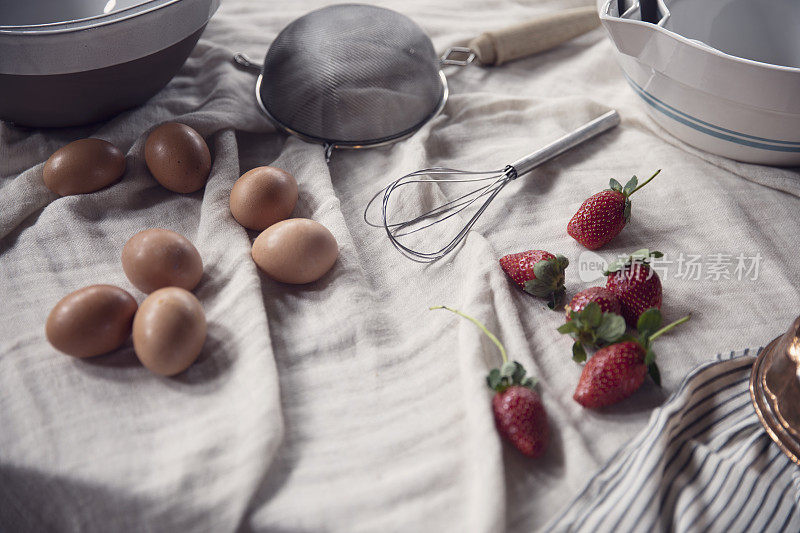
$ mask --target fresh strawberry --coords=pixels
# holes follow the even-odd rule
[[[565,308],[567,321],[571,320],[571,312],[580,313],[591,301],[598,304],[602,312],[620,314],[620,300],[613,292],[606,288],[602,287],[591,287],[591,288],[581,291],[574,295],[571,301]]]
[[[520,363],[508,360],[505,349],[500,341],[479,321],[457,310],[444,306],[430,307],[430,309],[446,309],[471,321],[481,329],[499,349],[503,360],[503,366],[491,370],[487,377],[487,384],[495,393],[492,402],[495,424],[500,434],[507,439],[523,454],[534,458],[543,455],[546,449],[550,432],[546,411],[539,395],[534,391],[535,379],[526,376],[526,372]]]
[[[578,312],[571,310],[567,305],[568,313],[567,322],[558,328],[559,333],[570,335],[575,341],[572,348],[573,360],[580,362],[587,360],[586,347],[595,348],[618,341],[625,333],[626,329],[625,320],[618,314],[611,312],[603,312],[599,304],[595,301],[590,301]],[[620,304],[617,299],[617,310]]]
[[[610,345],[597,351],[584,367],[573,397],[575,401],[587,408],[599,408],[616,403],[628,397],[641,387],[648,372],[656,384],[660,386],[660,374],[655,363],[655,355],[651,347],[653,340],[689,319],[690,314],[658,330],[661,323],[661,312],[657,309],[650,309],[642,314],[637,325],[640,337]]]
[[[537,458],[545,453],[549,437],[549,427],[546,413],[542,402],[538,394],[529,387],[520,385],[513,385],[503,389],[497,389],[492,401],[493,410],[496,426],[500,434],[506,438],[522,453],[527,456]]]
[[[647,373],[647,367],[645,363],[645,351],[639,343],[634,341],[627,341],[608,346],[597,351],[584,367],[573,397],[581,405],[588,408],[599,408],[616,403],[628,397],[641,387]]]
[[[567,231],[569,235],[590,250],[598,249],[609,242],[620,233],[630,219],[631,213],[631,202],[629,197],[648,183],[660,173],[660,170],[639,186],[638,179],[635,175],[628,181],[624,187],[615,179],[610,179],[610,188],[597,193],[585,200],[568,224]]]
[[[642,313],[649,308],[661,308],[662,300],[662,287],[658,274],[647,264],[651,257],[658,258],[664,256],[661,252],[642,249],[636,251],[626,259],[612,263],[604,273],[607,277],[606,288],[617,295],[621,304],[621,313],[629,326],[634,327]]]
[[[564,280],[564,272],[569,263],[568,259],[561,255],[555,255],[542,250],[529,250],[524,252],[511,254],[501,257],[499,263],[508,276],[526,292],[535,296],[549,299],[548,305],[552,310],[565,293]]]

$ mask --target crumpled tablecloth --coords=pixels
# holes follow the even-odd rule
[[[651,120],[615,65],[610,41],[598,29],[548,53],[495,68],[472,67],[447,71],[452,93],[443,113],[411,138],[388,148],[335,154],[327,165],[322,148],[279,134],[254,107],[252,74],[235,69],[230,56],[239,50],[259,59],[282,26],[326,2],[226,0],[178,76],[147,104],[98,125],[49,132],[0,125],[0,522],[5,530],[116,531],[527,531],[545,526],[616,451],[644,428],[651,413],[696,365],[722,351],[764,344],[785,329],[800,309],[797,262],[799,171],[742,164],[700,152],[669,136]],[[600,413],[584,410],[570,398],[582,368],[570,360],[570,342],[555,331],[563,318],[510,284],[496,262],[502,254],[536,248],[562,253],[576,264],[583,249],[564,232],[567,221],[584,199],[616,179],[648,175],[660,167],[664,172],[633,199],[633,222],[599,254],[606,259],[647,246],[666,253],[663,310],[668,321],[693,312],[691,321],[656,343],[664,389],[648,383],[632,399]],[[44,339],[43,324],[49,310],[63,295],[91,283],[113,283],[144,299],[125,278],[120,265],[121,247],[134,233],[149,227],[167,227],[192,239],[203,257],[206,272],[196,292],[209,318],[209,337],[198,363],[174,379],[158,378],[139,365],[130,346],[92,360],[76,360],[55,352]],[[362,213],[367,200],[389,180],[424,166],[451,166],[470,169],[501,167],[611,108],[620,110],[622,125],[505,187],[456,254],[427,267],[402,258],[379,231],[364,224]],[[334,269],[318,283],[296,288],[262,277],[248,255],[253,236],[228,214],[228,193],[240,173],[266,163],[283,167],[299,178],[300,200],[294,215],[316,219],[334,232],[342,252]],[[543,459],[527,460],[497,437],[484,376],[499,360],[496,350],[471,323],[428,306],[450,304],[482,320],[503,340],[510,355],[537,377],[553,430],[549,451]],[[490,29],[584,2],[485,0],[449,5],[418,0],[375,2],[413,17],[429,34],[439,50]],[[215,162],[206,189],[186,196],[165,191],[149,176],[143,161],[143,142],[151,128],[171,119],[187,123],[207,138]],[[60,146],[88,135],[108,139],[126,152],[128,169],[120,182],[95,194],[58,198],[42,186],[42,163]],[[589,286],[572,267],[567,277],[570,294]],[[753,270],[736,272],[738,256]],[[703,269],[688,271],[690,255]]]

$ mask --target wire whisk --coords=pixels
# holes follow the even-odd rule
[[[538,166],[585,141],[619,124],[620,119],[618,113],[612,110],[586,124],[546,146],[499,170],[477,172],[438,167],[423,169],[405,175],[395,180],[375,194],[364,209],[364,221],[371,226],[383,228],[392,245],[405,256],[417,262],[427,263],[436,261],[446,256],[460,245],[475,224],[494,199],[510,181],[529,172]],[[402,188],[410,185],[439,187],[444,184],[456,184],[477,182],[480,186],[411,218],[395,220],[392,214],[392,201]],[[457,232],[439,248],[429,251],[422,250],[405,241],[408,236],[425,231],[455,216],[477,203],[477,207],[467,222],[460,226]],[[381,219],[377,223],[369,220],[368,211],[380,197]]]

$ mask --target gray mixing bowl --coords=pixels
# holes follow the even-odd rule
[[[19,0],[0,3],[0,119],[29,127],[56,127],[80,125],[105,119],[119,112],[144,102],[167,84],[188,57],[208,21],[219,5],[218,0],[45,0]]]

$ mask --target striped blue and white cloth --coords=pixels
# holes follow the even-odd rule
[[[592,479],[561,515],[554,518],[544,530],[577,532],[664,531],[717,531],[721,532],[758,531],[800,531],[800,468],[792,463],[770,439],[757,418],[749,396],[749,379],[756,352],[746,350],[721,356],[691,373],[664,406],[654,413],[647,428],[619,452]]]

